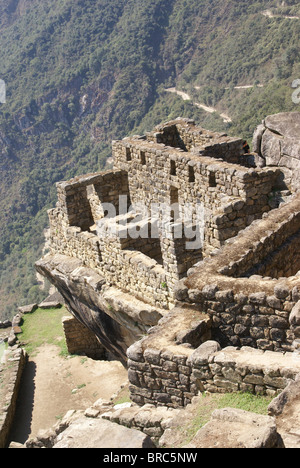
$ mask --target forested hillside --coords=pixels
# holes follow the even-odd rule
[[[40,300],[46,294],[39,289],[33,263],[40,257],[44,241],[43,231],[47,226],[47,209],[55,205],[55,182],[81,174],[103,169],[111,153],[111,140],[150,129],[156,124],[180,115],[194,118],[198,124],[210,129],[223,130],[230,134],[250,138],[254,129],[263,117],[276,112],[300,109],[292,100],[292,81],[300,79],[299,48],[300,26],[300,7],[298,1],[203,0],[0,0],[0,79],[6,80],[7,102],[0,105],[0,263],[0,319],[11,316],[16,306]],[[166,92],[170,88],[187,93],[192,100],[184,100],[174,92]],[[194,103],[216,108],[216,113],[210,113]],[[223,112],[231,118],[224,123]]]

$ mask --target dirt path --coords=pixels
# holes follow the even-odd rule
[[[15,422],[10,439],[23,444],[28,438],[36,437],[39,430],[50,429],[69,409],[87,409],[100,398],[108,399],[116,392],[120,390],[121,385],[127,381],[127,372],[119,362],[94,361],[84,357],[71,357],[66,359],[59,356],[59,351],[57,347],[52,345],[44,345],[35,358],[30,358],[24,372]]]
[[[262,15],[269,18],[278,18],[294,20],[299,20],[300,18],[299,16],[284,15],[280,14],[275,14],[270,10],[266,10],[262,12]]]
[[[227,114],[221,113],[215,108],[207,106],[203,104],[196,102],[192,102],[193,105],[209,113],[218,113],[225,123],[230,123],[233,121],[232,120]],[[180,91],[175,88],[169,88],[164,90],[167,92],[171,92],[170,93],[176,94],[181,97],[184,101],[190,101],[192,100],[191,96],[184,92]]]

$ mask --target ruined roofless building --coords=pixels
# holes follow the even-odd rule
[[[288,252],[289,258],[294,259],[298,240],[297,195],[293,195],[295,183],[292,169],[286,161],[294,161],[294,156],[286,155],[284,167],[263,153],[277,142],[278,132],[268,127],[258,128],[254,143],[256,152],[246,156],[243,151],[243,140],[205,130],[190,120],[180,118],[162,125],[143,136],[135,136],[112,142],[114,165],[112,170],[79,177],[57,184],[57,207],[49,211],[50,227],[50,252],[36,264],[37,270],[48,278],[63,296],[66,304],[76,319],[92,331],[102,345],[125,363],[130,347],[129,372],[134,382],[133,398],[136,402],[156,401],[152,393],[164,394],[170,407],[180,389],[169,394],[150,372],[148,385],[138,377],[139,370],[131,363],[146,362],[144,345],[157,350],[154,360],[159,367],[159,347],[182,350],[185,362],[193,349],[210,339],[216,339],[220,345],[249,346],[263,350],[291,350],[296,337],[289,322],[289,317],[297,298],[295,280],[284,299],[273,294],[279,278],[297,274],[298,264],[284,268],[284,256]],[[182,390],[175,406],[188,401]],[[151,390],[145,399],[137,389],[146,389],[150,386]],[[196,389],[194,384],[184,390],[191,396]],[[262,223],[268,222],[269,231],[262,233]],[[270,254],[274,254],[276,258],[264,260]],[[139,352],[131,351],[138,344]],[[255,242],[251,241],[252,226]],[[273,122],[271,117],[264,123]],[[285,244],[284,254],[280,249]]]

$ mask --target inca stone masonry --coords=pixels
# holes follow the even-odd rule
[[[300,373],[300,358],[298,351],[300,336],[300,257],[299,253],[300,223],[299,167],[300,159],[300,112],[268,116],[254,133],[252,154],[244,154],[242,139],[204,130],[191,120],[179,118],[161,125],[143,136],[135,136],[112,142],[114,165],[112,170],[87,175],[57,184],[58,203],[56,207],[49,211],[51,251],[36,264],[36,268],[58,289],[74,317],[94,334],[99,343],[99,349],[112,353],[127,366],[132,400],[139,405],[149,403],[174,407],[186,406],[199,391],[245,391],[275,395]],[[156,217],[150,216],[153,206],[157,207]]]

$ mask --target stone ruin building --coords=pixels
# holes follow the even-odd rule
[[[101,353],[112,353],[127,366],[132,401],[140,405],[148,403],[173,407],[186,406],[199,391],[249,391],[262,394],[275,395],[300,373],[300,360],[298,350],[300,341],[300,256],[299,251],[300,227],[299,161],[300,157],[300,113],[289,113],[267,117],[254,133],[252,153],[244,154],[242,139],[204,130],[191,120],[179,118],[161,125],[143,136],[135,136],[112,142],[113,169],[57,183],[58,203],[50,212],[50,252],[36,263],[36,267],[59,291],[78,325],[91,333]],[[79,336],[66,334],[67,342],[82,349]],[[155,205],[157,214],[151,217]]]

